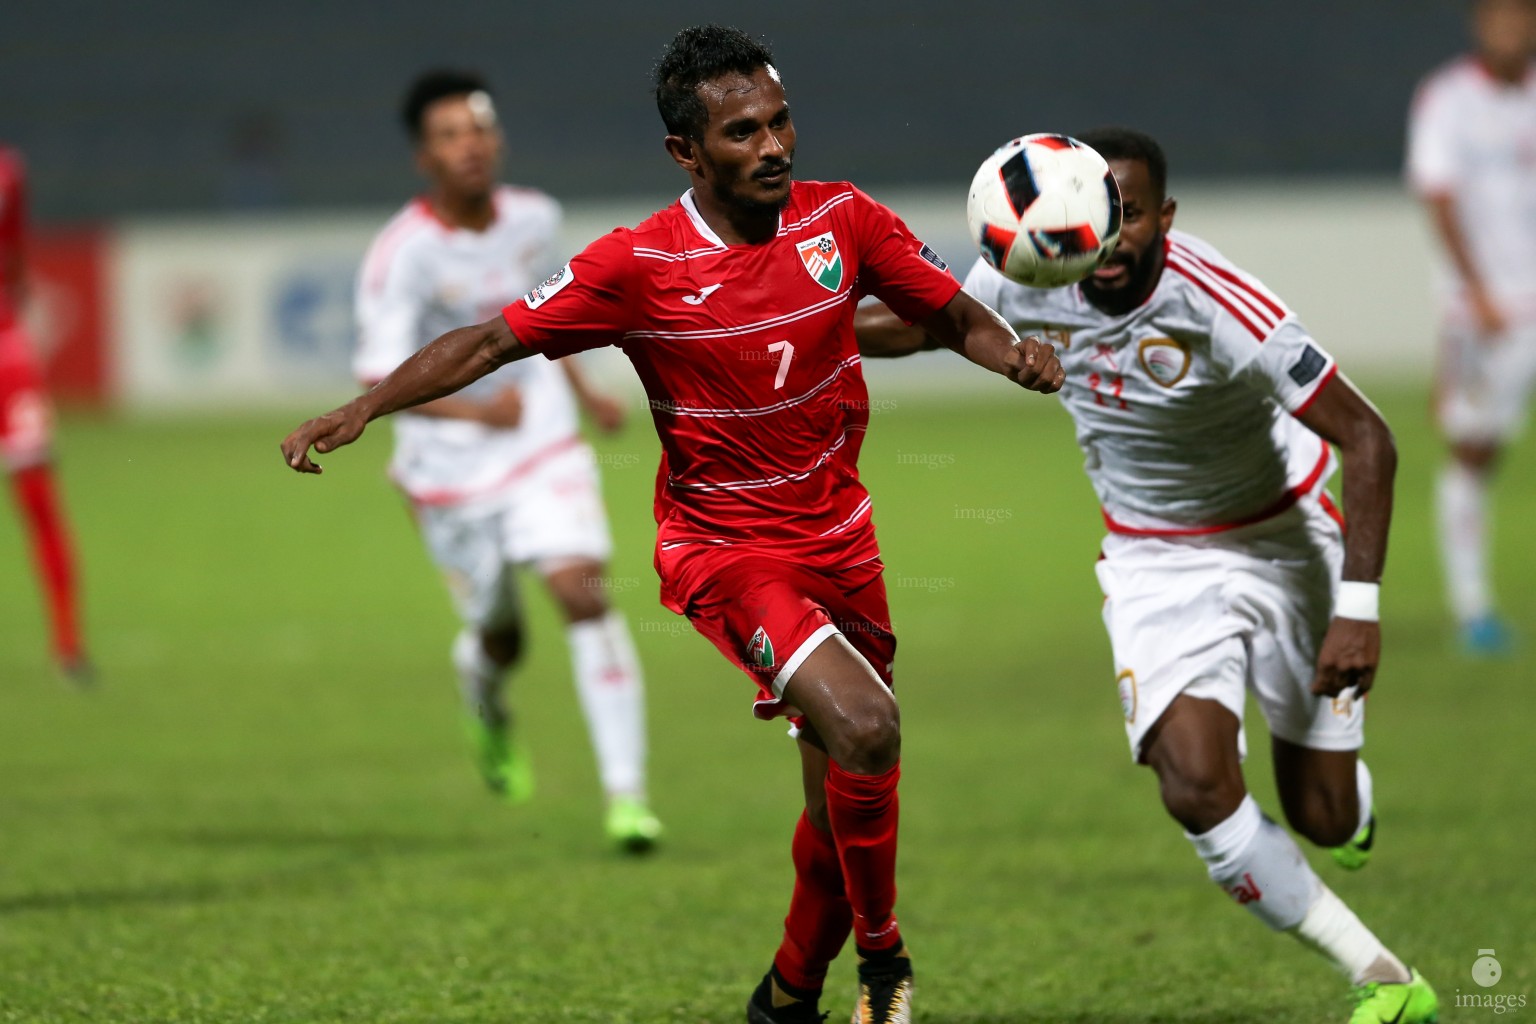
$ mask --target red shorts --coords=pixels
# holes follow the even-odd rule
[[[47,460],[51,441],[51,418],[40,369],[27,348],[24,336],[0,337],[0,460],[12,471]]]
[[[764,720],[792,712],[782,699],[783,688],[796,669],[827,637],[840,632],[887,686],[892,688],[896,640],[892,631],[883,576],[883,564],[878,557],[844,569],[828,570],[789,561],[760,549],[699,546],[680,557],[670,551],[665,559],[669,592],[680,597],[678,604],[698,632],[711,641],[727,659],[741,667],[759,687],[752,712]]]

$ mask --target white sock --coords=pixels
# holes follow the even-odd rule
[[[1271,928],[1278,931],[1293,931],[1299,939],[1329,958],[1358,984],[1368,980],[1398,982],[1409,980],[1405,968],[1314,873],[1289,833],[1264,816],[1250,794],[1230,817],[1204,834],[1188,836],[1207,865],[1209,877]]]
[[[1357,786],[1359,798],[1359,820],[1354,834],[1358,834],[1369,823],[1373,810],[1373,798],[1374,791],[1372,775],[1365,761],[1357,755]]]
[[[478,633],[471,628],[464,628],[457,634],[452,647],[452,661],[459,676],[461,695],[467,710],[489,723],[497,724],[506,722],[509,716],[504,703],[503,687],[506,671],[495,663],[486,653]]]
[[[1249,794],[1229,818],[1201,835],[1187,835],[1206,864],[1210,878],[1273,930],[1288,930],[1301,923],[1322,884],[1307,863],[1299,847],[1284,830],[1265,817]]]
[[[567,625],[567,631],[577,688],[597,758],[602,785],[608,796],[627,795],[643,798],[645,793],[644,763],[646,755],[643,682],[636,652],[624,617],[615,609],[601,617]]]
[[[1437,505],[1439,538],[1448,597],[1452,611],[1462,623],[1490,613],[1493,607],[1487,565],[1488,509],[1486,476],[1452,460],[1441,469],[1437,486]]]
[[[1410,972],[1327,886],[1319,882],[1319,895],[1295,931],[1298,938],[1330,959],[1357,985],[1369,982],[1403,983],[1411,979]]]

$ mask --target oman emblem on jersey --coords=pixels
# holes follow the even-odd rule
[[[837,291],[843,281],[843,264],[837,244],[831,233],[824,233],[815,238],[798,243],[797,250],[805,269],[816,282],[830,291]]]
[[[765,669],[770,668],[775,664],[775,658],[773,646],[764,628],[760,626],[754,633],[747,647],[747,659],[749,663]]]
[[[1151,338],[1141,341],[1138,350],[1138,360],[1144,371],[1159,385],[1170,388],[1184,378],[1190,368],[1191,354],[1187,345],[1170,338]]]

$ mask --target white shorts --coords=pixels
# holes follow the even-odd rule
[[[443,572],[458,611],[467,625],[482,629],[513,625],[521,618],[514,568],[529,565],[546,575],[568,560],[607,561],[612,551],[594,453],[585,443],[544,462],[528,475],[496,494],[458,505],[417,505],[414,513],[430,555]]]
[[[1220,702],[1242,721],[1247,690],[1253,693],[1272,735],[1313,750],[1357,750],[1363,743],[1364,703],[1358,699],[1317,697],[1310,693],[1318,648],[1332,617],[1333,594],[1342,566],[1342,536],[1339,524],[1310,497],[1279,517],[1252,527],[1201,538],[1107,537],[1096,569],[1105,597],[1103,615],[1112,645],[1117,683],[1133,758],[1140,761],[1144,735],[1180,693]]]
[[[1502,443],[1520,435],[1527,417],[1530,396],[1536,384],[1536,323],[1520,323],[1509,328],[1501,338],[1490,340],[1473,328],[1447,325],[1443,330],[1439,389],[1436,398],[1436,412],[1443,433],[1451,442],[1478,443]]]

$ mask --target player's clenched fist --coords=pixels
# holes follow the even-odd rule
[[[1025,388],[1044,394],[1056,393],[1062,386],[1066,376],[1052,344],[1041,342],[1038,337],[1029,336],[1017,343],[1005,358],[1005,372],[1008,377]]]
[[[362,433],[368,419],[350,404],[307,421],[291,433],[282,443],[281,447],[286,463],[297,472],[321,474],[323,468],[309,459],[309,450],[312,446],[317,453],[325,453],[355,441]]]

